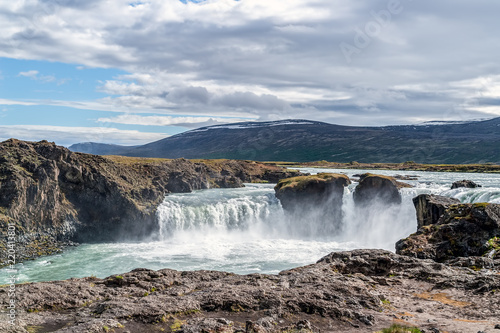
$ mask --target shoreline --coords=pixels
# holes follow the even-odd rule
[[[306,162],[302,163],[298,162],[273,162],[267,161],[261,163],[266,164],[280,166],[288,168],[320,168],[343,169],[379,170],[409,171],[428,172],[464,173],[489,173],[496,174],[500,173],[500,165],[484,164],[423,164],[411,162],[399,163],[360,163],[356,162],[346,163],[328,162],[324,161],[310,162]]]

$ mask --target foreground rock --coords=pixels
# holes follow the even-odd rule
[[[493,329],[500,317],[500,292],[500,276],[492,271],[474,271],[467,268],[454,268],[428,260],[422,260],[379,250],[357,250],[349,252],[332,253],[315,264],[282,272],[278,275],[253,274],[245,276],[213,271],[181,272],[166,269],[158,271],[138,269],[126,274],[111,276],[105,279],[89,278],[52,282],[26,284],[18,287],[18,320],[15,332],[39,331],[46,332],[106,332],[112,329],[116,332],[260,332],[374,332],[395,323],[419,327],[428,331],[432,329],[451,332],[474,332]],[[0,331],[6,331],[6,321],[1,321]],[[7,298],[6,290],[0,290],[1,299]]]
[[[500,230],[500,205],[484,203],[472,204],[459,204],[448,198],[422,195],[413,200],[416,206],[419,228],[417,232],[405,239],[399,241],[396,245],[396,251],[400,254],[422,258],[431,259],[442,262],[463,257],[483,257],[482,262],[493,265],[493,259],[500,258],[500,248],[499,244]]]
[[[294,177],[281,180],[275,187],[276,196],[280,201],[283,207],[288,214],[307,221],[326,221],[332,226],[340,226],[342,218],[342,201],[345,187],[351,183],[347,175],[342,174],[324,173],[315,175]]]
[[[184,159],[170,160],[117,157],[103,157],[72,152],[67,149],[45,141],[34,143],[11,139],[0,144],[0,260],[0,265],[5,265],[7,257],[7,230],[15,231],[16,262],[59,251],[65,246],[77,242],[111,241],[116,239],[131,238],[139,239],[155,232],[157,228],[155,211],[168,192],[188,192],[199,189],[223,187],[242,187],[244,182],[265,181],[282,176],[292,176],[298,173],[288,173],[282,168],[253,162],[220,160],[195,163]]]
[[[396,181],[396,179],[392,177],[367,173],[360,175],[359,183],[356,187],[353,196],[356,205],[361,206],[368,206],[372,204],[400,204],[402,199],[398,189],[405,187],[411,187],[411,185]]]
[[[476,188],[481,187],[483,186],[479,185],[472,181],[468,180],[461,180],[463,181],[458,181],[453,183],[451,189],[462,188]]]

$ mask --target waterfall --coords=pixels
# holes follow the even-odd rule
[[[386,207],[366,207],[362,210],[355,208],[353,199],[354,184],[345,190],[343,201],[343,220],[340,227],[328,227],[333,224],[340,224],[340,221],[333,221],[316,211],[302,212],[299,217],[285,213],[275,196],[272,185],[248,184],[248,187],[240,189],[214,189],[185,194],[174,194],[167,196],[157,212],[161,239],[166,240],[178,237],[211,237],[215,238],[224,236],[241,237],[245,239],[290,239],[347,242],[355,242],[361,247],[375,247],[393,250],[396,241],[417,230],[415,212],[411,199],[418,194],[418,189],[403,189],[403,204]]]

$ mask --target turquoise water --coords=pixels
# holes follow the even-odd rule
[[[402,190],[403,202],[400,207],[382,211],[373,206],[369,217],[360,217],[354,207],[351,195],[356,183],[347,187],[344,198],[344,224],[340,233],[333,235],[326,235],[321,232],[323,224],[332,222],[317,219],[312,211],[308,220],[291,220],[285,216],[270,184],[249,184],[243,189],[218,189],[199,191],[187,194],[174,194],[167,196],[157,212],[160,233],[155,240],[136,243],[83,244],[69,249],[62,254],[43,257],[17,265],[19,282],[56,280],[94,275],[101,278],[114,274],[123,273],[139,267],[154,269],[199,270],[203,269],[228,271],[241,274],[258,273],[275,274],[282,270],[313,263],[330,252],[360,248],[381,248],[393,250],[396,241],[407,236],[416,230],[415,212],[411,199],[418,194],[433,193],[457,198],[464,202],[489,202],[500,203],[500,175],[389,171],[369,171],[375,173],[390,175],[414,175],[420,178],[416,181],[406,181],[416,187]],[[450,190],[451,182],[467,178],[481,184],[483,188]],[[351,176],[365,171],[359,170],[303,169],[307,172],[342,172]],[[7,284],[7,272],[4,268],[0,272],[0,284]]]

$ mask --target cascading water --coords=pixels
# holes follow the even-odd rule
[[[407,236],[416,230],[416,219],[412,198],[423,193],[433,193],[456,198],[464,202],[487,202],[500,203],[500,175],[387,171],[369,171],[373,173],[388,175],[398,174],[419,176],[418,180],[408,182],[416,187],[402,189],[402,205],[384,206],[373,205],[362,210],[355,207],[352,196],[356,182],[345,189],[342,208],[343,218],[342,224],[328,229],[328,224],[339,223],[314,212],[306,212],[299,217],[286,215],[275,196],[272,184],[247,184],[246,188],[230,189],[213,189],[184,194],[172,194],[167,196],[157,212],[159,227],[159,232],[148,241],[134,243],[84,244],[58,255],[44,257],[18,265],[20,282],[59,279],[94,275],[100,277],[121,273],[140,267],[155,269],[169,268],[183,270],[215,269],[243,274],[250,273],[277,273],[282,270],[312,263],[330,252],[360,248],[381,248],[393,250],[396,241]],[[470,179],[484,187],[475,189],[450,189],[451,183],[463,179]],[[366,170],[302,169],[306,172],[345,172],[351,177]],[[8,274],[3,268],[0,272],[0,284],[7,282]]]

